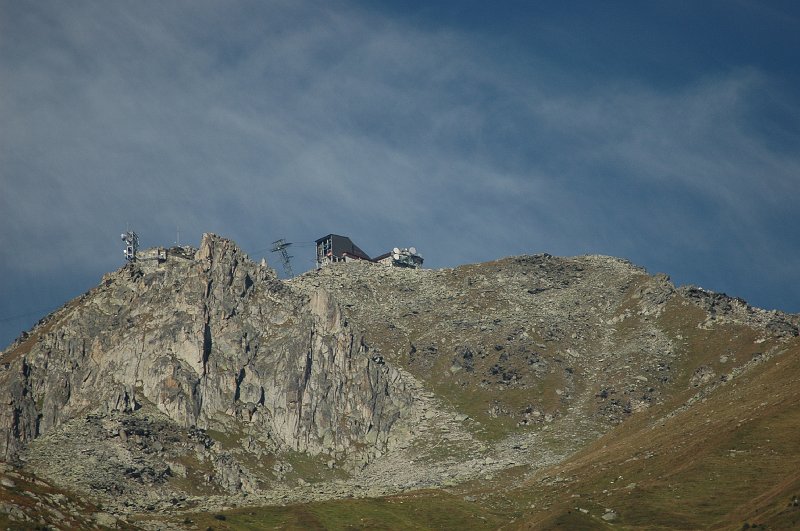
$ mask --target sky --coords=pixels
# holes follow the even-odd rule
[[[652,272],[668,273],[677,285],[690,284],[740,297],[760,307],[800,313],[800,3],[738,0],[588,1],[541,2],[320,0],[71,2],[0,0],[0,349],[55,308],[99,283],[103,274],[123,266],[121,231],[136,230],[143,247],[197,244],[205,231],[234,239],[252,258],[281,268],[269,245],[280,237],[292,242],[295,273],[313,268],[313,240],[330,233],[347,235],[373,257],[395,247],[416,246],[432,269],[542,252],[563,256],[602,254],[626,258]]]

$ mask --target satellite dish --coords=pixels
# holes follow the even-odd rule
[[[399,254],[400,250],[396,247],[392,250],[393,255]]]
[[[412,254],[417,254],[417,249],[416,251],[415,247],[411,247],[407,250]]]
[[[394,253],[393,252],[392,257],[394,260],[398,260],[400,257],[399,253]]]

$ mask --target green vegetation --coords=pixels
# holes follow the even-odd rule
[[[359,529],[381,530],[410,529],[459,529],[466,530],[495,529],[509,521],[508,516],[488,509],[484,504],[466,501],[460,497],[441,491],[420,491],[412,494],[373,499],[351,499],[295,505],[283,507],[247,508],[213,514],[198,514],[185,517],[192,523],[186,523],[187,528],[202,528],[210,527],[216,530],[297,529],[307,530],[322,529],[328,530]]]
[[[326,455],[322,455],[312,456],[308,454],[294,451],[287,451],[280,454],[281,459],[285,461],[292,466],[292,470],[286,475],[288,481],[301,478],[305,481],[312,483],[337,479],[346,477],[347,475],[344,471],[338,468],[328,468],[327,463],[331,458]]]
[[[206,430],[206,434],[217,443],[221,445],[222,448],[228,450],[240,448],[240,442],[245,436],[245,434],[238,430],[225,431],[221,431],[213,429]]]

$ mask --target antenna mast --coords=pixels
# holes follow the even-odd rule
[[[121,235],[121,239],[125,244],[124,254],[127,261],[132,262],[136,261],[139,243],[138,235],[133,231],[129,230]]]
[[[293,257],[288,254],[287,248],[293,244],[284,240],[283,238],[273,242],[273,246],[270,252],[276,252],[280,253],[281,258],[283,267],[285,273],[288,278],[292,278],[293,274],[290,262]]]

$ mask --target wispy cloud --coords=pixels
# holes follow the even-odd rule
[[[452,27],[421,27],[345,2],[227,2],[2,4],[0,35],[0,250],[0,276],[6,279],[25,274],[58,275],[58,268],[99,273],[120,263],[117,235],[130,222],[150,245],[172,243],[176,227],[196,241],[202,231],[216,231],[236,238],[248,250],[262,249],[279,236],[306,241],[331,231],[348,233],[374,254],[394,245],[417,244],[434,267],[540,250],[562,253],[600,252],[619,254],[692,280],[714,261],[742,260],[726,286],[739,287],[736,279],[769,264],[778,283],[792,273],[781,265],[800,261],[800,246],[774,237],[775,215],[796,226],[800,220],[792,198],[800,173],[797,130],[760,120],[765,105],[796,123],[800,109],[758,65],[711,73],[686,85],[663,87],[613,77],[588,80],[547,60],[547,50],[526,50],[524,60],[502,55],[489,38]]]

